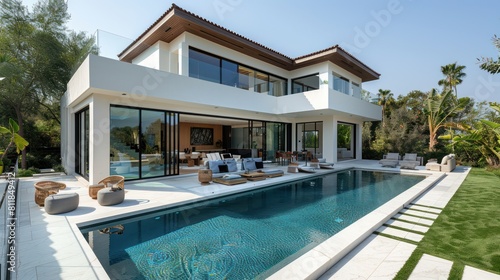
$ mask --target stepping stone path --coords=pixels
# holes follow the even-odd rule
[[[421,241],[425,234],[438,216],[443,211],[439,208],[416,204],[410,204],[409,208],[404,208],[384,225],[379,228],[375,232],[387,237],[391,237],[396,239],[410,241],[410,243],[417,243]],[[411,274],[409,280],[428,279],[448,279],[449,274],[454,262],[448,260],[425,254],[424,254]],[[469,266],[465,266],[462,280],[471,280],[475,279],[488,280],[500,280],[500,275],[477,269]]]

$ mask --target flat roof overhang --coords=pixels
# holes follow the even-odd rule
[[[330,61],[348,71],[359,77],[365,82],[379,79],[380,75],[353,56],[338,46],[333,47],[294,59],[286,56],[214,23],[213,23],[179,7],[174,4],[171,8],[167,11],[129,46],[118,55],[119,59],[126,62],[130,62],[136,57],[158,41],[161,41],[169,43],[183,33],[187,32],[231,49],[254,58],[289,71],[326,61]]]

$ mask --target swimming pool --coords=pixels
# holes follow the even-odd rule
[[[407,189],[423,180],[425,176],[405,176],[397,174],[356,170],[351,170],[279,185],[184,206],[116,221],[105,224],[80,229],[111,279],[183,279],[202,278],[225,279],[249,279],[264,278],[316,245],[322,242]]]

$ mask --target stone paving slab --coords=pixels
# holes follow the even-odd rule
[[[428,279],[444,280],[448,279],[449,273],[453,264],[451,261],[436,257],[427,254],[423,254],[423,255],[415,268],[411,274],[408,280],[416,280],[425,279],[430,280]]]
[[[422,211],[431,212],[436,214],[440,214],[442,211],[442,210],[434,208],[428,207],[417,205],[411,205],[409,208],[409,209],[414,210],[418,210]]]
[[[326,273],[319,278],[319,280],[330,280],[361,279],[392,279],[402,267],[417,246],[408,243],[381,236],[372,235],[359,245],[345,257],[335,265]]]
[[[388,235],[395,236],[401,238],[407,239],[412,241],[419,242],[421,241],[424,235],[410,232],[398,229],[385,226],[381,226],[380,228],[376,230],[376,232],[383,233]]]
[[[409,209],[402,209],[400,212],[405,214],[412,215],[425,218],[431,219],[435,220],[438,216],[438,214],[433,214],[420,211],[413,210]]]
[[[489,272],[475,268],[469,266],[465,266],[463,274],[462,280],[500,280],[500,275]]]
[[[422,224],[430,226],[432,225],[434,221],[432,220],[421,218],[416,217],[402,214],[397,214],[392,218],[397,219],[399,219]]]
[[[410,230],[422,232],[424,233],[428,231],[429,229],[429,227],[418,225],[402,221],[398,220],[395,220],[391,219],[385,224],[404,228]]]

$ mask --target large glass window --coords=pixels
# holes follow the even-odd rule
[[[239,88],[247,90],[252,90],[253,92],[254,80],[254,70],[240,65],[238,68],[239,77],[239,81],[238,86]]]
[[[350,94],[349,84],[349,80],[335,73],[333,73],[333,80],[334,78],[333,85],[333,89],[337,91],[341,92],[348,95]]]
[[[164,176],[165,160],[164,156],[165,136],[164,138],[165,125],[164,121],[166,113],[157,111],[142,110],[141,115],[141,170],[142,178],[160,176]]]
[[[322,158],[323,156],[322,150],[323,126],[323,122],[309,122],[305,123],[298,123],[296,127],[297,127],[296,136],[297,141],[296,146],[298,151],[302,152],[303,156],[305,151],[308,159],[315,158]]]
[[[315,74],[313,75],[307,76],[295,79],[292,80],[292,91],[294,94],[319,89],[319,84],[320,79],[319,78],[319,74]]]
[[[362,96],[361,88],[359,84],[354,83],[350,83],[352,84],[352,88],[353,96],[359,98],[363,97]]]
[[[337,128],[337,156],[338,160],[349,159],[355,158],[356,153],[355,148],[356,125],[347,123],[338,123]]]
[[[219,83],[221,82],[220,72],[220,59],[216,57],[191,49],[189,51],[189,76],[192,77],[208,81]]]
[[[283,96],[287,94],[287,80],[283,79],[270,75],[269,78],[269,85],[270,89],[269,91],[269,95],[276,96]]]
[[[234,87],[237,87],[238,85],[239,74],[238,73],[238,65],[235,63],[226,60],[222,60],[222,84]]]
[[[200,79],[252,91],[277,96],[282,96],[287,94],[287,80],[269,74],[216,56],[191,48],[189,50],[189,76]]]
[[[76,126],[76,134],[75,153],[76,151],[75,160],[75,172],[85,178],[89,180],[89,139],[89,120],[89,107],[76,114],[75,118]]]
[[[254,91],[256,92],[263,93],[267,94],[269,91],[269,75],[266,74],[261,72],[256,71],[255,74],[255,80]]]
[[[134,179],[140,177],[139,168],[140,168],[139,145],[139,123],[140,110],[120,107],[111,107],[110,118],[110,172],[111,175],[115,174],[124,176],[127,179]]]

